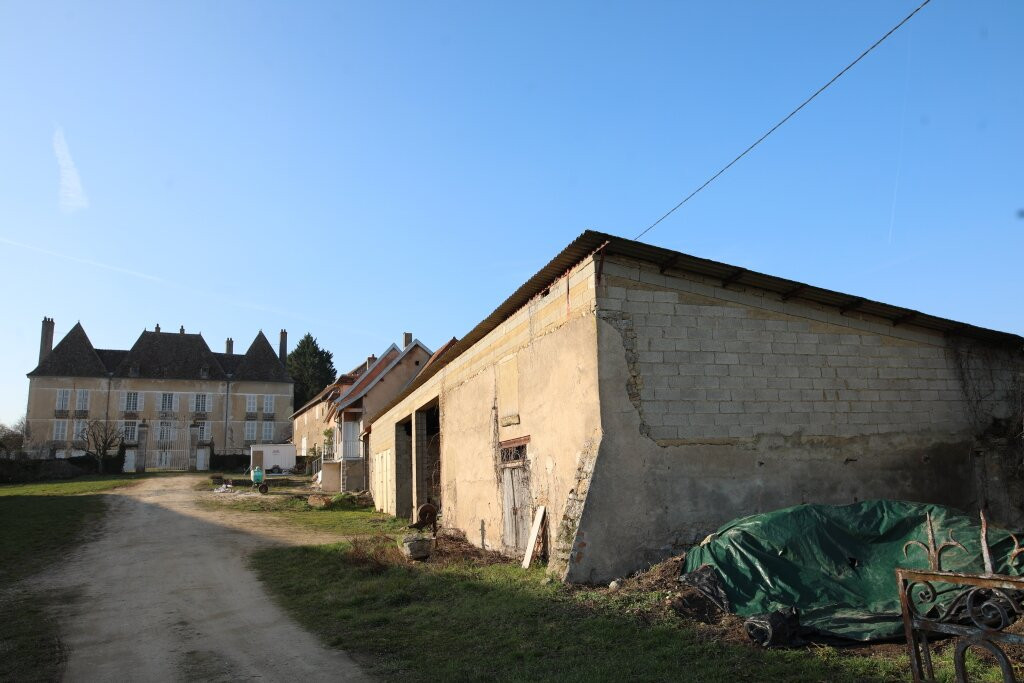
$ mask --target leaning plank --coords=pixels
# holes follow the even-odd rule
[[[545,512],[545,506],[539,506],[536,511],[530,534],[526,547],[526,552],[522,564],[522,568],[529,568],[532,561],[533,556],[538,536],[542,525]]]

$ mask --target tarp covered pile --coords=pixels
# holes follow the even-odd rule
[[[781,644],[809,634],[864,641],[902,637],[901,609],[894,569],[901,567],[929,570],[928,515],[933,526],[936,547],[954,540],[961,546],[947,546],[941,553],[941,570],[976,574],[984,572],[980,535],[980,520],[944,506],[874,499],[844,506],[803,505],[738,519],[726,524],[687,554],[683,580],[695,586],[724,609],[749,618],[748,633],[765,644]],[[988,540],[995,573],[1017,576],[1024,570],[1024,555],[1009,561],[1016,544],[1009,532],[989,526]],[[940,597],[940,603],[954,599],[953,590]]]

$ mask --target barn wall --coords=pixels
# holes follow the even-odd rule
[[[1019,400],[1020,353],[950,341],[940,334],[803,303],[684,275],[661,274],[656,265],[609,257],[597,294],[601,419],[603,431],[595,472],[565,575],[572,581],[606,581],[658,560],[694,542],[735,516],[806,502],[845,503],[879,496],[973,507],[980,489],[989,486],[975,451],[977,436],[996,420],[1010,417]]]

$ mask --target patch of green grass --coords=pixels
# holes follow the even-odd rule
[[[345,503],[329,508],[313,508],[307,504],[305,495],[292,493],[279,493],[272,490],[268,495],[252,495],[233,493],[218,494],[215,498],[200,501],[201,505],[212,508],[226,508],[242,512],[270,515],[288,523],[342,535],[355,536],[381,534],[396,534],[407,531],[407,522],[376,511],[370,506],[357,506]]]
[[[251,563],[267,587],[294,617],[330,645],[347,650],[378,677],[407,681],[462,680],[512,681],[675,680],[716,681],[904,681],[910,677],[906,654],[858,656],[829,647],[767,651],[749,645],[721,643],[700,635],[693,626],[668,610],[653,618],[644,610],[663,599],[664,594],[618,596],[604,591],[573,588],[546,581],[543,569],[524,570],[508,563],[481,567],[464,561],[445,564],[368,563],[349,543],[328,546],[264,549],[254,555]],[[953,680],[948,648],[937,660],[939,680]],[[977,680],[997,680],[991,667],[971,660]]]
[[[97,493],[132,484],[134,478],[126,475],[98,475],[62,481],[0,486],[0,519],[4,520],[4,533],[0,535],[0,576],[2,583],[0,594],[0,613],[5,617],[0,622],[0,680],[56,680],[64,660],[56,625],[47,608],[60,599],[55,595],[36,592],[15,582],[29,577],[60,558],[61,553],[81,539],[100,518],[105,508],[104,498]]]
[[[110,475],[90,475],[67,480],[0,485],[0,497],[9,496],[65,496],[99,492],[131,485],[141,477],[146,475],[112,474]]]

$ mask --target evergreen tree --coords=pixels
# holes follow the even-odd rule
[[[286,367],[294,382],[294,408],[297,410],[328,385],[335,381],[336,373],[331,352],[320,348],[315,338],[306,333],[287,357]]]

